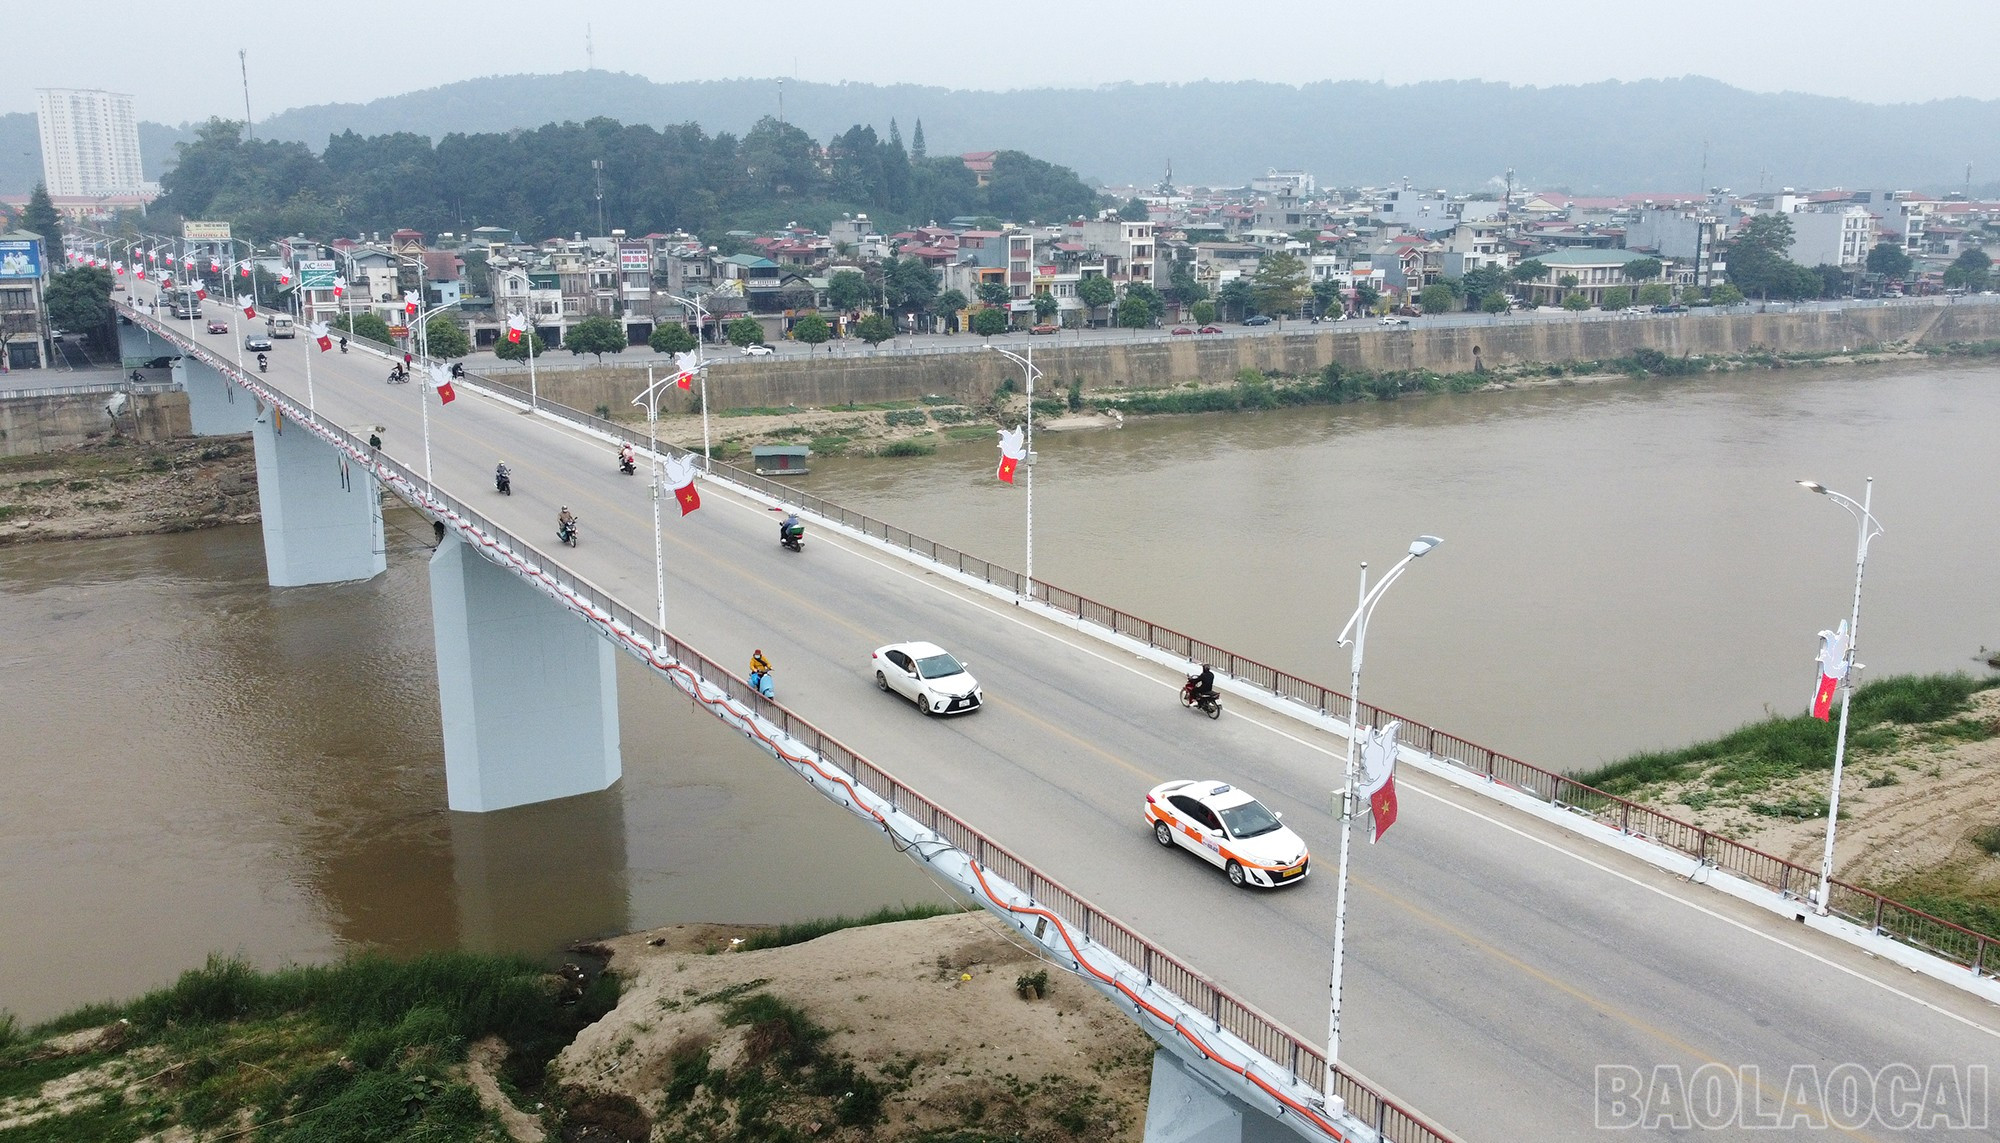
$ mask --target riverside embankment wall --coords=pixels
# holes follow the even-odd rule
[[[115,428],[104,408],[112,393],[106,392],[15,397],[0,391],[0,456],[15,456],[56,451],[77,446],[108,435]],[[181,391],[133,394],[117,417],[116,430],[146,442],[187,436],[192,434],[187,395]]]
[[[1127,342],[1114,337],[1078,344],[1056,337],[1036,340],[1035,361],[1051,397],[1077,380],[1089,391],[1226,381],[1246,368],[1297,376],[1315,372],[1331,362],[1366,370],[1414,369],[1448,373],[1526,363],[1557,363],[1617,358],[1643,347],[1674,355],[1720,356],[1755,352],[1822,353],[2000,339],[2000,305],[1938,303],[1789,312],[1653,315],[1587,320],[1544,318],[1490,325],[1385,327],[1371,323],[1321,324],[1281,333],[1157,338]],[[714,409],[869,404],[941,396],[982,404],[1005,382],[1020,383],[1021,368],[997,353],[957,352],[845,357],[823,351],[811,359],[783,357],[728,362],[708,370],[709,399]],[[643,387],[647,358],[660,368],[666,360],[642,349],[599,367],[541,371],[538,380],[542,395],[589,412],[603,406],[616,416],[626,416],[631,398]],[[662,404],[663,412],[695,409],[695,395],[674,390]],[[526,389],[526,373],[509,371],[500,378]]]

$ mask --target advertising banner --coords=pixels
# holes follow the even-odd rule
[[[0,241],[0,278],[11,279],[39,279],[42,275],[41,243],[36,239]]]
[[[190,241],[205,242],[227,242],[231,240],[231,226],[228,222],[183,221],[183,238]]]
[[[334,286],[336,276],[336,262],[332,260],[303,260],[298,263],[299,283],[301,289],[310,290],[331,290]]]
[[[649,249],[643,245],[624,245],[619,248],[619,264],[622,272],[644,272],[650,269],[651,262]]]

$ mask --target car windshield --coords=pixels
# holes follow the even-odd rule
[[[935,679],[963,673],[964,668],[950,653],[942,653],[917,659],[916,663],[919,676],[925,679]]]
[[[1216,809],[1229,833],[1234,838],[1249,838],[1275,831],[1281,827],[1275,815],[1258,801],[1252,800],[1236,806]]]

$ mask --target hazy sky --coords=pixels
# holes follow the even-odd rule
[[[788,76],[814,81],[900,82],[988,89],[1158,81],[1259,79],[1287,83],[1348,79],[1406,83],[1435,79],[1484,79],[1539,86],[1699,74],[1759,92],[1796,91],[1891,103],[1955,97],[2000,98],[2000,69],[1978,64],[2000,37],[2000,2],[1907,8],[1877,0],[1529,0],[1416,0],[1408,4],[1350,0],[1157,0],[1139,5],[1111,0],[1034,1],[987,9],[923,0],[759,0],[749,6],[680,0],[345,0],[339,21],[309,24],[266,6],[257,18],[216,21],[216,9],[163,3],[39,5],[38,50],[13,55],[17,80],[0,91],[0,111],[33,111],[36,87],[102,88],[134,94],[139,118],[169,123],[244,114],[237,50],[247,48],[251,110],[257,119],[294,106],[367,100],[483,75],[564,72],[585,67],[587,25],[597,67],[661,80]]]

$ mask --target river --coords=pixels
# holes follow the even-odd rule
[[[1349,659],[1332,641],[1352,608],[1359,560],[1385,569],[1419,531],[1447,540],[1400,581],[1372,623],[1364,697],[1494,748],[1562,770],[1710,734],[1810,700],[1816,632],[1846,615],[1853,585],[1854,521],[1791,481],[1811,477],[1857,497],[1872,474],[1886,534],[1871,549],[1860,646],[1870,674],[1972,668],[1975,649],[2000,643],[2000,371],[1984,365],[1749,372],[1693,381],[1612,383],[1253,414],[1165,418],[1113,430],[1038,435],[1035,540],[1037,576],[1343,690]],[[369,583],[270,591],[256,528],[0,549],[0,742],[10,743],[0,784],[0,1007],[27,1021],[160,985],[214,951],[266,965],[325,959],[351,947],[517,949],[542,957],[579,938],[684,921],[782,921],[942,896],[915,868],[714,721],[620,660],[625,778],[608,793],[484,816],[446,812],[421,519],[391,513],[389,574]],[[806,488],[941,541],[1020,565],[1025,491],[993,480],[997,449],[981,442],[896,461],[818,459]]]

